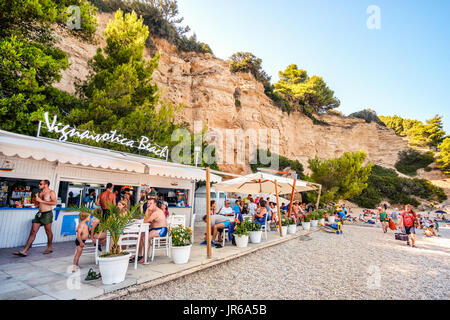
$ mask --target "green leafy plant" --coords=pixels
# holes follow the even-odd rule
[[[286,215],[282,215],[281,220],[281,225],[284,226],[288,226],[289,224],[289,219]]]
[[[236,226],[234,234],[236,236],[249,236],[249,229],[251,222],[248,217],[245,220],[239,223],[236,223]]]
[[[287,217],[287,221],[288,225],[295,225],[296,223],[295,224],[295,219],[292,217]]]
[[[304,219],[304,222],[310,222],[311,221],[311,217],[307,215],[305,215],[303,219]]]
[[[420,205],[420,199],[431,201],[435,201],[439,203],[446,200],[447,196],[442,188],[433,185],[430,181],[423,179],[414,179],[399,177],[395,170],[385,168],[375,165],[367,182],[368,186],[361,194],[351,199],[351,201],[364,208],[374,209],[386,198],[392,204],[410,204],[414,206]]]
[[[429,165],[434,162],[434,155],[431,151],[424,154],[412,149],[407,150],[399,152],[399,161],[395,164],[395,168],[400,172],[407,175],[412,176],[417,176],[417,169],[425,168]]]
[[[131,221],[132,220],[137,218],[141,215],[140,210],[140,204],[137,204],[129,209],[125,211],[125,214],[121,213],[119,208],[115,205],[111,203],[108,203],[109,214],[105,217],[101,211],[97,209],[88,209],[83,207],[77,208],[81,211],[87,212],[99,220],[100,222],[97,228],[97,232],[109,232],[111,239],[112,244],[110,252],[107,256],[117,256],[123,254],[128,254],[125,252],[121,253],[121,249],[118,244],[120,237],[124,230]]]
[[[318,219],[320,219],[324,218],[326,214],[326,210],[322,209],[317,211],[318,215]]]
[[[251,222],[249,225],[249,231],[260,231],[261,229],[261,225],[254,222]]]
[[[319,213],[316,211],[312,211],[309,216],[311,220],[319,220]]]
[[[193,243],[191,242],[192,236],[192,229],[189,227],[185,227],[181,225],[169,229],[169,234],[171,238],[171,242],[172,246],[176,247],[187,246]]]

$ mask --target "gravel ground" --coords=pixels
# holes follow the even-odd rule
[[[392,231],[384,235],[380,228],[368,228],[357,226],[345,226],[344,234],[337,235],[320,231],[280,245],[268,248],[185,277],[146,290],[121,297],[121,299],[186,299],[190,300],[203,299],[260,299],[264,300],[281,299],[422,299],[449,299],[450,283],[450,229],[441,229],[441,238],[425,238],[419,233],[416,248],[407,247],[405,242],[395,240]]]

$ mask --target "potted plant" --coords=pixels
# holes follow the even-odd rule
[[[282,236],[286,236],[288,231],[289,222],[287,217],[284,215],[282,215],[281,220]]]
[[[304,217],[304,222],[302,224],[303,229],[306,230],[310,230],[311,224],[311,220],[310,216],[306,215]]]
[[[328,223],[330,224],[334,224],[335,222],[334,209],[329,209],[327,213],[328,213]]]
[[[121,251],[121,246],[118,245],[120,237],[124,230],[131,221],[132,220],[139,217],[140,213],[140,203],[123,212],[114,204],[108,203],[109,215],[105,218],[100,210],[95,210],[84,208],[79,209],[89,213],[101,221],[98,226],[97,232],[107,232],[110,234],[111,242],[111,246],[110,251],[98,257],[100,273],[101,273],[103,284],[116,284],[124,281],[128,267],[131,254],[125,251]]]
[[[247,247],[248,244],[249,234],[248,226],[250,222],[248,217],[243,222],[237,223],[236,222],[236,226],[234,234],[236,245],[239,248],[243,248]]]
[[[250,226],[249,231],[250,242],[253,243],[261,243],[262,234],[261,225],[254,222],[252,222],[248,225]]]
[[[186,227],[182,225],[175,226],[177,227],[170,228],[169,233],[171,243],[170,246],[172,259],[175,264],[184,264],[188,262],[192,245],[191,241],[192,237],[192,230],[190,227]]]
[[[319,219],[319,215],[317,211],[314,211],[310,213],[311,223],[311,227],[312,227],[316,228],[318,225]]]
[[[287,217],[288,226],[287,233],[290,234],[295,234],[296,232],[297,224],[296,226],[295,219],[292,217]]]
[[[319,223],[321,226],[325,226],[325,217],[326,211],[324,210],[320,210],[318,211],[319,219]]]

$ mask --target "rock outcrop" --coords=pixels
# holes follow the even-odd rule
[[[177,121],[187,121],[192,125],[198,119],[211,130],[238,129],[276,129],[279,134],[279,153],[291,159],[297,159],[307,167],[307,160],[316,156],[323,159],[337,157],[348,151],[365,150],[368,155],[368,160],[380,165],[392,168],[398,158],[398,152],[408,148],[407,142],[396,135],[392,130],[374,123],[367,123],[363,120],[323,114],[320,118],[330,126],[314,125],[311,119],[300,113],[295,112],[288,115],[272,104],[271,100],[265,95],[262,84],[256,81],[251,74],[231,72],[227,63],[210,54],[186,53],[178,54],[176,49],[164,39],[153,39],[154,44],[162,52],[158,69],[154,74],[154,79],[158,84],[164,97],[175,104],[183,103],[184,107],[177,117]],[[73,93],[75,89],[73,83],[76,77],[83,79],[88,75],[87,62],[95,53],[97,47],[105,44],[101,35],[108,21],[113,15],[99,14],[98,40],[96,44],[82,42],[78,39],[59,31],[59,47],[69,54],[70,68],[63,73],[63,77],[57,88]],[[221,170],[237,173],[246,173],[250,171],[249,165],[221,165]],[[149,59],[151,53],[147,49],[145,53]]]

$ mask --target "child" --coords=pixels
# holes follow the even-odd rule
[[[90,217],[89,213],[84,212],[80,212],[79,216],[80,222],[77,227],[76,230],[76,235],[77,237],[75,241],[76,247],[76,251],[73,264],[74,266],[72,272],[76,272],[77,268],[79,268],[78,264],[80,256],[81,256],[85,243],[89,236],[89,229],[87,223]]]

